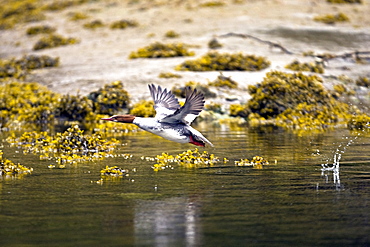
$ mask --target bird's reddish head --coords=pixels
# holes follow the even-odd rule
[[[102,118],[101,120],[117,122],[126,123],[132,123],[135,118],[135,116],[131,115],[114,115],[114,116],[107,118]]]

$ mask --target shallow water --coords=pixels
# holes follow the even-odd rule
[[[0,180],[0,246],[297,246],[370,246],[370,188],[370,138],[359,136],[352,145],[347,145],[354,137],[346,130],[339,130],[302,137],[273,128],[257,129],[217,127],[206,126],[200,129],[215,144],[215,148],[204,148],[220,158],[226,157],[231,161],[225,164],[221,163],[211,167],[187,168],[176,165],[172,168],[156,172],[150,167],[154,162],[142,160],[140,156],[154,156],[163,152],[177,154],[195,146],[172,143],[143,132],[119,138],[128,145],[121,147],[120,152],[133,154],[133,158],[127,160],[122,157],[108,158],[101,162],[80,165],[63,169],[48,169],[49,161],[39,161],[36,156],[23,154],[3,143],[4,157],[34,168],[33,174],[17,179]],[[105,180],[102,184],[95,183],[100,179],[100,169],[107,165],[130,169],[130,176],[122,179]],[[269,160],[270,164],[261,169],[234,166],[234,160],[251,157],[259,155]],[[342,152],[339,173],[335,180],[331,171],[321,172],[321,163],[332,164],[337,149]]]

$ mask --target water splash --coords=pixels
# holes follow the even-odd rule
[[[330,167],[327,163],[325,164],[321,164],[322,166],[321,172],[321,176],[325,177],[325,182],[328,183],[329,183],[329,176],[328,171],[331,171],[333,175],[333,182],[336,187],[336,188],[338,191],[341,187],[340,180],[340,176],[339,167],[340,169],[339,163],[342,154],[340,153],[335,153],[334,158],[333,165]],[[338,152],[338,149],[337,150]]]
[[[341,189],[340,178],[340,161],[342,156],[350,145],[352,145],[361,135],[362,134],[370,128],[370,123],[367,123],[362,131],[357,132],[356,136],[350,137],[345,137],[345,139],[349,140],[344,144],[340,144],[336,150],[334,154],[333,163],[331,166],[327,163],[330,162],[327,159],[327,162],[323,164],[321,164],[322,168],[321,169],[321,176],[325,177],[326,183],[329,183],[329,176],[328,172],[332,172],[333,176],[333,182],[336,187],[337,190]]]

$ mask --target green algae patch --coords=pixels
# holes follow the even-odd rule
[[[25,132],[21,137],[16,137],[13,135],[7,138],[7,141],[12,145],[22,148],[25,154],[31,153],[39,156],[40,160],[50,160],[55,162],[61,168],[65,168],[65,165],[75,164],[83,162],[89,162],[101,160],[107,157],[111,157],[115,148],[119,143],[116,139],[105,140],[100,133],[95,133],[91,135],[85,135],[78,125],[75,126],[68,128],[65,132],[57,134],[53,136],[48,135],[46,132]],[[54,168],[51,165],[50,168]]]
[[[319,16],[314,17],[314,21],[319,22],[321,22],[327,24],[334,24],[340,22],[349,22],[350,20],[348,16],[343,13],[340,13],[336,14],[330,14]]]
[[[198,59],[192,60],[188,60],[177,66],[176,66],[175,70],[186,71],[257,71],[262,70],[270,66],[270,61],[263,57],[252,55],[245,55],[242,53],[235,53],[231,54],[227,53],[209,52]]]
[[[125,29],[129,27],[137,27],[139,25],[137,21],[132,20],[128,20],[124,19],[122,20],[116,21],[111,24],[110,27],[112,29]]]
[[[19,79],[25,77],[30,70],[39,69],[49,67],[57,67],[59,64],[59,57],[52,58],[52,57],[45,55],[38,56],[36,55],[24,55],[21,59],[17,59],[13,58],[8,60],[0,60],[0,78],[6,78],[11,77]]]
[[[33,172],[33,168],[29,168],[18,163],[19,164],[16,164],[10,160],[7,159],[3,157],[3,152],[4,151],[0,150],[0,179],[11,179],[14,177],[18,178],[22,177],[27,174],[29,174]]]
[[[141,58],[158,58],[175,57],[188,56],[192,56],[196,53],[188,50],[188,45],[181,43],[175,43],[165,44],[158,42],[154,42],[156,43],[151,44],[148,46],[141,48],[139,48],[136,52],[132,52],[129,56],[130,59]]]
[[[66,38],[60,35],[56,34],[50,34],[50,35],[43,37],[34,45],[33,50],[38,50],[51,48],[63,46],[70,45],[74,44],[79,43],[79,40],[75,38]]]
[[[307,63],[302,63],[297,60],[296,60],[291,63],[285,66],[285,68],[295,71],[306,71],[310,72],[319,73],[321,74],[324,73],[324,68],[322,64],[320,63],[313,62]]]
[[[154,117],[156,113],[154,109],[154,103],[151,99],[150,101],[144,100],[142,100],[137,103],[133,105],[132,109],[130,110],[130,114],[135,116],[142,117]]]

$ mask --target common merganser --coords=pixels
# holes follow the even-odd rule
[[[151,95],[154,101],[154,108],[156,111],[156,116],[147,118],[132,116],[134,115],[117,115],[107,118],[102,118],[102,120],[124,123],[133,123],[142,129],[174,142],[183,143],[190,143],[195,145],[204,147],[206,143],[213,147],[213,144],[204,137],[201,133],[190,126],[190,125],[203,109],[205,101],[204,100],[204,95],[195,89],[192,91],[190,87],[185,88],[186,101],[184,105],[180,107],[178,100],[172,92],[166,89],[162,90],[160,86],[156,87],[153,83],[152,85],[148,85]]]

